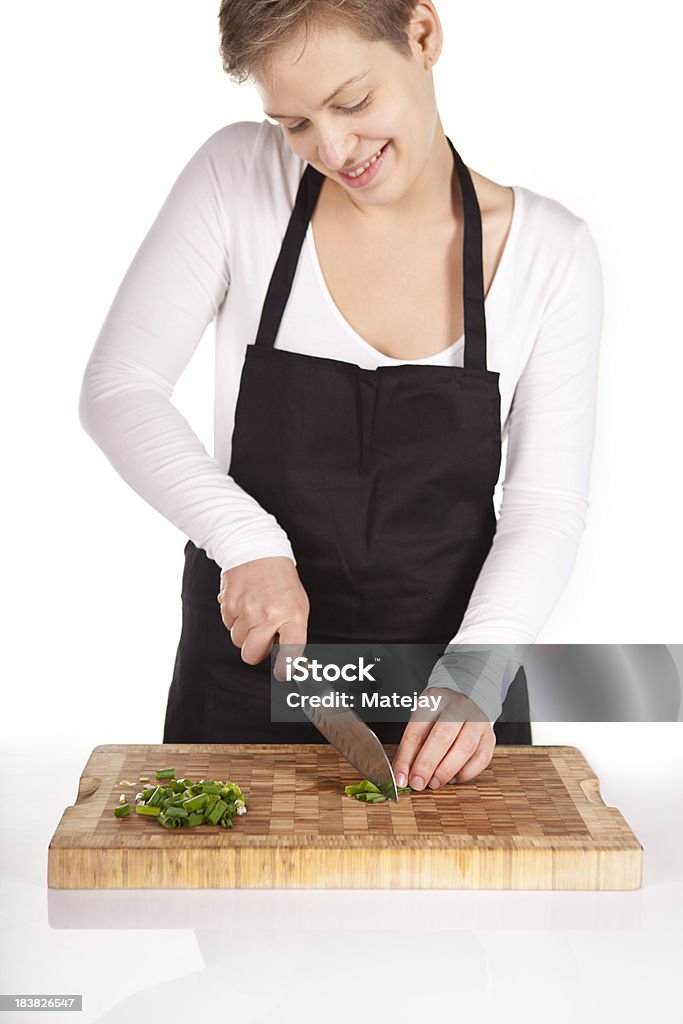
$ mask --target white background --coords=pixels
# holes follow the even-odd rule
[[[159,742],[178,635],[184,537],[124,484],[79,425],[77,406],[82,373],[107,309],[133,255],[183,165],[209,135],[227,122],[264,117],[255,91],[231,84],[219,65],[216,2],[74,0],[12,4],[3,16],[2,97],[3,379],[2,386],[4,562],[2,743],[20,783],[23,772],[35,781],[38,758],[54,773],[49,798],[26,810],[29,832],[18,823],[0,829],[7,854],[1,882],[9,921],[24,920],[26,931],[11,932],[12,958],[1,991],[81,991],[78,967],[89,933],[49,931],[44,923],[44,850],[92,747],[102,743]],[[589,223],[602,257],[606,302],[597,433],[588,524],[571,582],[538,640],[562,643],[681,643],[680,426],[682,352],[680,322],[680,157],[677,4],[600,0],[440,0],[446,47],[434,71],[442,123],[468,166],[503,184],[519,184],[556,199]],[[680,815],[663,825],[669,807],[656,794],[683,791],[683,759],[677,725],[554,725],[534,725],[535,742],[578,744],[601,779],[605,801],[620,806],[646,846],[646,865],[670,883],[674,869],[666,828],[680,836]],[[144,963],[149,986],[202,966],[195,946],[178,931],[175,947],[141,931],[128,932],[125,949],[110,936],[98,940],[107,958],[91,988],[88,1021],[136,989],[135,972]],[[213,334],[210,330],[175,391],[178,404],[211,451]],[[506,955],[484,964],[498,1019],[545,1019],[548,1004],[558,1014],[557,991],[531,1005],[529,990],[503,972],[514,936],[500,936]],[[630,979],[640,977],[651,936],[609,938],[626,970],[604,963],[597,945],[590,955],[595,972],[582,1018]],[[378,934],[395,958],[394,969],[439,961],[440,931],[426,944],[407,932],[396,942],[389,931]],[[655,1001],[628,996],[620,1020],[642,1019],[643,1008],[666,1010],[664,983],[651,959],[648,975]],[[380,945],[368,932],[366,946],[336,949],[335,959],[346,970],[377,954]],[[409,995],[426,998],[417,979],[392,1010],[385,987],[382,1006],[394,1020],[415,1019]],[[663,922],[671,892],[653,885],[661,903]],[[572,971],[588,946],[579,931]],[[578,902],[572,911],[577,929],[583,922]],[[520,977],[533,970],[530,950]]]
[[[86,754],[96,743],[159,741],[179,630],[184,535],[128,488],[80,426],[77,407],[82,372],[114,293],[137,247],[184,164],[207,137],[226,122],[264,117],[255,89],[232,84],[222,70],[218,50],[217,3],[186,4],[173,0],[49,3],[13,4],[1,65],[3,95],[4,385],[5,694],[0,737],[7,744],[76,743]],[[559,200],[589,223],[601,254],[606,294],[598,422],[588,523],[572,579],[538,641],[597,643],[681,642],[681,571],[680,386],[683,358],[679,304],[680,171],[674,6],[661,0],[644,9],[639,3],[443,0],[438,6],[446,43],[434,73],[443,126],[469,166],[504,184],[517,183]],[[174,399],[212,451],[212,326],[176,389]]]

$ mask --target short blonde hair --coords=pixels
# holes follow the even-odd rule
[[[324,27],[337,26],[350,28],[367,41],[386,41],[401,55],[407,58],[411,53],[408,36],[408,27],[418,0],[222,0],[219,13],[220,53],[224,70],[235,83],[240,84],[249,79],[266,77],[274,51],[286,44],[303,29],[306,42],[311,31]]]

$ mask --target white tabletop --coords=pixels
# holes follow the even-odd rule
[[[599,765],[581,748],[600,777],[603,800],[619,808],[645,848],[644,887],[632,892],[435,891],[421,890],[56,891],[46,888],[47,846],[65,806],[72,804],[88,751],[14,752],[1,758],[3,809],[0,821],[1,994],[83,994],[83,1012],[73,1015],[82,1024],[91,1021],[174,1021],[229,1019],[239,1022],[357,1022],[364,1024],[376,1010],[387,1021],[424,1021],[457,1015],[460,1020],[520,1022],[598,1022],[608,1013],[623,1024],[658,1015],[666,1022],[683,1019],[678,987],[681,962],[680,920],[683,915],[683,762],[651,747],[643,764],[635,744]],[[44,1012],[1,1013],[0,1020],[45,1020]],[[678,726],[665,726],[669,743],[679,732]],[[537,726],[535,742],[563,742],[542,736]]]

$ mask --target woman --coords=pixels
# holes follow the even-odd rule
[[[313,725],[270,721],[270,653],[274,644],[383,642],[451,647],[450,679],[432,679],[445,703],[431,718],[373,725],[381,740],[401,742],[393,762],[397,782],[419,788],[472,779],[488,765],[496,742],[532,742],[524,672],[472,672],[466,645],[532,644],[567,581],[584,524],[592,444],[602,299],[599,259],[587,225],[562,205],[522,187],[504,187],[467,168],[444,132],[435,101],[432,71],[442,49],[441,23],[431,0],[223,0],[219,17],[224,68],[236,82],[252,78],[270,121],[227,124],[203,144],[179,177],[119,288],[84,375],[81,422],[132,487],[189,536],[183,580],[183,624],[168,701],[165,742],[320,742]],[[217,318],[215,456],[212,460],[171,401],[172,390],[208,324]],[[506,433],[509,451],[499,521],[492,502]]]

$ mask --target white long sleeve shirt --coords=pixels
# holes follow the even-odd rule
[[[82,425],[127,483],[224,569],[266,556],[296,556],[280,524],[228,475],[235,407],[246,346],[254,342],[265,295],[305,165],[289,146],[280,126],[266,121],[229,123],[202,144],[178,176],[118,288],[84,372],[79,409]],[[502,435],[508,445],[497,531],[453,644],[532,644],[567,583],[585,524],[594,429],[603,296],[600,260],[588,225],[559,202],[514,185],[514,212],[504,251],[485,301],[488,336],[488,368],[500,373]],[[310,223],[276,344],[280,349],[352,362],[368,369],[406,362],[462,366],[464,338],[438,354],[418,360],[399,360],[383,355],[365,341],[344,318],[325,285]],[[173,389],[208,327],[215,319],[214,456],[210,455],[173,401]]]

